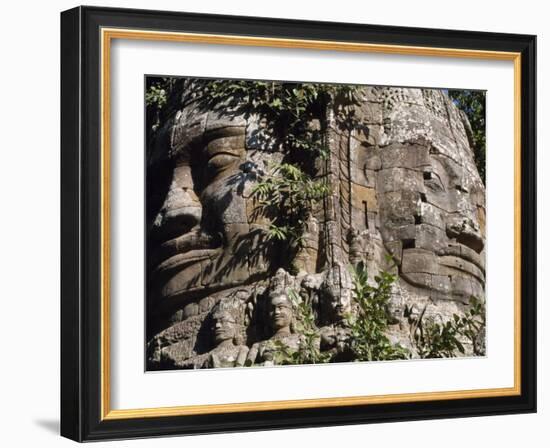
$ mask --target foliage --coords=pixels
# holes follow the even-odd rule
[[[258,201],[258,212],[271,220],[266,239],[281,243],[281,252],[287,254],[288,268],[293,270],[292,261],[295,254],[302,246],[304,232],[315,205],[330,192],[325,179],[315,179],[315,161],[325,159],[328,155],[326,136],[328,124],[328,114],[332,114],[342,127],[350,128],[356,125],[350,105],[358,103],[355,97],[357,88],[353,86],[261,81],[225,80],[209,80],[201,87],[206,93],[202,106],[206,110],[223,110],[224,114],[241,115],[245,117],[255,116],[259,126],[255,133],[257,144],[265,150],[281,152],[284,157],[280,165],[270,167],[267,173],[258,176],[258,183],[253,190],[253,195]]]
[[[150,142],[166,116],[170,98],[174,96],[174,92],[179,80],[177,78],[165,77],[146,77],[145,105],[146,104],[147,141]]]
[[[315,324],[315,319],[311,305],[302,299],[294,290],[290,289],[288,293],[293,304],[296,316],[295,329],[300,335],[300,342],[298,350],[293,350],[281,341],[274,341],[275,351],[274,360],[276,364],[284,365],[316,364],[329,362],[331,357],[329,353],[320,351],[320,342],[318,330]]]
[[[472,344],[474,355],[479,356],[485,355],[485,346],[484,341],[486,326],[486,313],[485,302],[472,296],[470,299],[470,307],[467,314],[461,318],[461,330],[463,334],[469,341]]]
[[[396,276],[385,271],[381,271],[374,279],[376,283],[373,287],[368,281],[368,272],[361,262],[358,266],[351,266],[354,286],[354,297],[358,307],[357,313],[349,315],[347,319],[351,329],[351,347],[357,361],[370,361],[404,359],[409,356],[408,351],[399,345],[391,342],[386,335],[390,319],[388,309],[392,285],[396,281]]]
[[[328,191],[327,185],[323,181],[316,180],[296,166],[288,163],[283,164],[272,167],[266,175],[262,176],[252,190],[252,194],[258,201],[259,212],[266,216],[271,216],[272,220],[267,239],[286,241],[289,249],[293,247],[301,248],[303,232],[314,204],[322,199]]]
[[[166,90],[158,84],[153,84],[147,91],[145,96],[146,104],[148,107],[155,106],[160,110],[165,105],[167,101],[167,97]]]
[[[472,135],[471,137],[474,148],[476,166],[483,181],[485,184],[486,156],[486,126],[485,122],[486,100],[484,91],[466,90],[448,90],[449,96],[458,108],[464,111],[470,123],[472,130]]]
[[[233,109],[234,113],[248,117],[254,114],[263,125],[261,131],[271,148],[284,151],[289,157],[291,163],[296,164],[305,170],[308,161],[317,156],[326,157],[325,133],[327,124],[327,110],[338,100],[337,116],[344,120],[344,115],[338,112],[346,105],[356,104],[355,92],[357,88],[353,86],[310,83],[298,83],[263,81],[227,80],[214,80],[206,82],[204,88],[207,93],[204,108],[212,110],[221,109],[225,111]]]
[[[329,193],[325,180],[313,179],[318,170],[319,161],[328,157],[327,134],[329,115],[341,129],[351,130],[360,127],[360,123],[356,120],[352,106],[357,104],[357,86],[307,83],[236,80],[222,80],[149,77],[146,81],[147,128],[149,142],[153,138],[161,123],[173,111],[183,92],[188,96],[196,98],[199,108],[204,111],[219,112],[228,117],[235,116],[254,117],[259,129],[252,131],[257,147],[263,150],[283,153],[282,165],[272,167],[267,174],[260,175],[254,193],[259,201],[260,211],[272,221],[266,237],[282,245],[282,252],[288,253],[290,267],[293,253],[300,248],[307,221],[315,204]]]
[[[354,361],[375,361],[405,359],[414,357],[410,350],[398,344],[392,343],[386,335],[390,319],[388,308],[392,286],[396,280],[396,276],[383,270],[374,278],[375,284],[370,284],[365,266],[361,263],[357,266],[351,266],[354,286],[354,298],[358,307],[356,311],[346,316],[346,323],[350,331],[350,346]],[[461,316],[454,314],[452,319],[443,323],[438,322],[432,317],[425,317],[425,306],[419,317],[412,317],[410,309],[406,310],[412,330],[414,348],[420,358],[449,358],[465,353],[464,345],[466,341],[472,345],[474,356],[485,355],[484,345],[479,342],[484,335],[486,322],[485,306],[484,302],[472,297],[467,312]],[[271,341],[274,363],[278,365],[315,364],[331,362],[331,353],[320,351],[320,338],[311,304],[301,299],[295,291],[289,290],[289,296],[292,300],[296,317],[295,330],[300,336],[300,344],[297,350],[288,346],[282,340]]]
[[[484,334],[486,322],[485,303],[471,296],[469,308],[465,314],[461,316],[454,314],[452,319],[443,323],[436,322],[433,317],[425,318],[426,306],[418,317],[412,317],[409,310],[409,321],[412,327],[413,342],[420,358],[447,358],[456,356],[457,352],[464,354],[465,350],[463,342],[467,341],[472,344],[474,355],[485,355],[484,346],[479,344],[479,340]]]

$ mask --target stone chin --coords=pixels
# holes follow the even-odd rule
[[[484,296],[484,277],[482,273],[473,276],[470,272],[474,270],[480,271],[474,264],[467,261],[462,258],[450,256],[444,256],[442,257],[436,257],[434,269],[431,272],[429,269],[405,272],[401,269],[400,276],[404,281],[413,286],[426,291],[425,295],[433,299],[444,300],[453,300],[465,303],[468,303],[469,298],[473,296],[479,298]],[[432,252],[426,255],[421,253],[420,250],[407,250],[403,255],[406,259],[415,257],[416,263],[423,264],[431,263],[434,259]]]

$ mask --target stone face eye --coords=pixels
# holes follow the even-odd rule
[[[236,130],[232,130],[231,132],[227,131],[227,135],[218,136],[209,142],[206,148],[205,154],[208,168],[211,173],[215,174],[228,168],[234,167],[236,171],[239,164],[243,162],[245,152],[244,145],[244,135],[232,135],[232,132],[237,132]]]
[[[436,172],[432,171],[423,171],[423,177],[425,185],[433,191],[438,192],[442,192],[446,191],[444,186],[439,176]]]
[[[214,154],[209,160],[208,163],[208,168],[214,171],[222,169],[233,164],[239,158],[236,155],[223,152]]]

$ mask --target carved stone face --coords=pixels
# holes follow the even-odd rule
[[[433,298],[450,299],[465,302],[471,296],[483,296],[485,277],[484,253],[485,237],[485,189],[477,171],[465,128],[458,111],[443,92],[433,90],[423,91],[412,89],[385,89],[381,98],[386,98],[381,111],[385,125],[378,136],[378,147],[366,148],[366,173],[376,191],[376,201],[371,201],[370,208],[379,211],[378,226],[385,250],[396,257],[400,265],[399,275],[408,285]]]
[[[234,317],[230,312],[226,311],[220,311],[222,312],[215,313],[212,318],[212,326],[216,343],[218,344],[225,341],[234,339],[238,330],[237,323]]]
[[[329,315],[330,321],[336,323],[340,322],[345,319],[347,315],[351,312],[352,295],[352,291],[347,288],[341,288],[333,287],[329,293],[328,297],[329,299],[327,304]]]
[[[191,104],[181,110],[166,127],[167,138],[159,140],[152,163],[168,167],[163,171],[156,168],[149,170],[158,176],[150,181],[155,183],[158,206],[153,208],[149,240],[150,282],[154,289],[151,295],[156,299],[197,297],[197,291],[206,292],[229,288],[242,284],[253,274],[266,269],[263,257],[258,252],[253,264],[249,262],[252,246],[257,245],[262,232],[252,212],[251,200],[247,195],[254,178],[247,168],[247,152],[245,148],[245,135],[246,123],[241,117],[221,116],[213,112],[200,112]],[[158,188],[158,179],[160,175],[169,180],[165,191]]]
[[[290,326],[292,319],[292,305],[287,296],[283,294],[274,296],[271,300],[269,314],[273,330],[276,332],[279,330],[287,328]]]

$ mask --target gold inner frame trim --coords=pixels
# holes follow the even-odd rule
[[[101,28],[101,231],[101,363],[101,420],[193,415],[274,410],[296,409],[390,403],[511,396],[521,394],[521,183],[521,53],[462,49],[310,40],[167,32],[128,29]],[[111,390],[110,347],[110,124],[110,52],[112,39],[120,39],[263,47],[391,54],[436,57],[447,57],[513,61],[514,67],[514,283],[514,387],[414,393],[272,401],[130,409],[110,409]]]

